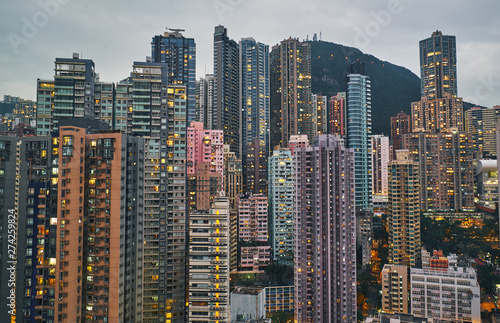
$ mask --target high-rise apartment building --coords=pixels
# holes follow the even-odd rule
[[[294,233],[295,229],[294,214],[295,206],[294,202],[295,194],[295,167],[292,152],[288,149],[283,149],[275,150],[273,154],[269,159],[269,212],[270,224],[269,233],[273,256],[273,259],[280,261],[289,262],[293,262],[294,244]]]
[[[238,195],[242,193],[242,185],[243,181],[242,176],[242,166],[241,159],[237,158],[235,153],[231,152],[229,145],[224,145],[224,190],[229,199],[230,203],[230,209],[237,209],[236,199]]]
[[[115,84],[111,82],[108,83],[98,82],[96,77],[96,81],[94,84],[94,115],[93,119],[99,120],[109,124],[112,129],[115,129],[114,124],[115,126]]]
[[[231,270],[237,269],[238,253],[238,222],[237,199],[238,195],[243,193],[242,186],[243,180],[241,159],[237,158],[235,153],[230,151],[229,145],[223,145],[224,153],[224,191],[229,200],[230,220],[230,246],[231,250],[230,255],[230,266]]]
[[[414,133],[403,135],[403,148],[409,150],[411,159],[418,162],[420,190],[420,210],[474,210],[474,204],[473,197],[474,193],[473,176],[473,158],[472,135],[465,133]]]
[[[216,322],[227,323],[231,322],[229,298],[230,294],[229,285],[229,266],[230,250],[229,245],[230,241],[229,230],[229,201],[227,197],[217,197],[208,211],[189,214],[189,232],[190,240],[188,252],[189,260],[188,273],[189,277],[188,290],[188,301],[189,309],[187,322]],[[167,312],[167,320],[170,319]]]
[[[186,310],[186,275],[187,195],[186,178],[187,102],[186,89],[184,85],[169,85],[167,81],[168,77],[168,63],[134,62],[133,71],[129,79],[132,93],[132,105],[129,114],[128,133],[143,137],[145,141],[144,238],[144,279],[142,299],[143,322],[184,322]]]
[[[388,164],[389,176],[389,212],[388,217],[389,231],[389,262],[394,265],[411,266],[417,266],[421,263],[420,212],[420,188],[418,163],[411,160],[410,155],[408,150],[397,150],[397,158]]]
[[[123,81],[116,84],[115,91],[115,100],[114,102],[115,106],[114,108],[113,129],[127,134],[128,120],[128,115],[132,112],[129,108],[133,106],[132,99],[132,83]]]
[[[382,290],[382,311],[388,313],[408,313],[408,267],[389,264],[385,264],[381,272]]]
[[[227,36],[227,29],[220,25],[215,27],[214,38],[214,110],[212,113],[212,129],[223,130],[224,134],[224,144],[230,145],[230,151],[234,152],[239,159],[241,155],[240,133],[241,127],[240,90],[240,47],[238,43]]]
[[[354,149],[355,155],[355,171],[356,195],[355,199],[357,208],[364,209],[369,208],[372,203],[372,190],[371,186],[372,182],[371,157],[371,107],[371,85],[370,78],[364,74],[364,63],[357,62],[350,65],[347,77],[347,139],[348,147]]]
[[[327,117],[328,133],[335,135],[341,135],[343,136],[347,134],[347,127],[346,96],[346,92],[340,92],[333,96],[332,96],[329,102],[328,113]]]
[[[52,114],[53,112],[54,86],[54,80],[45,80],[37,79],[37,93],[36,126],[37,132],[35,133],[39,136],[48,136],[53,128],[52,124],[53,120]]]
[[[391,133],[392,149],[392,154],[391,159],[396,159],[396,155],[395,151],[402,149],[402,135],[406,134],[411,132],[411,123],[410,116],[403,112],[401,112],[396,115],[397,116],[391,117]]]
[[[412,123],[411,127],[413,132],[437,132],[444,131],[448,132],[455,131],[463,131],[463,103],[461,98],[453,97],[447,92],[444,97],[438,98],[422,97],[420,102],[412,102],[411,107],[412,119]]]
[[[480,287],[477,280],[477,275],[475,271],[472,267],[449,267],[447,268],[411,268],[411,310],[412,314],[437,320],[444,321],[451,321],[481,323],[480,292]]]
[[[96,77],[94,68],[94,61],[87,59],[80,59],[78,54],[74,53],[72,58],[56,58],[55,63],[54,92],[52,118],[52,131],[57,131],[59,120],[75,118],[81,118],[94,119],[94,82]]]
[[[339,136],[323,135],[316,137],[313,147],[296,149],[294,153],[295,161],[295,274],[295,319],[300,322],[356,322],[356,235],[354,190],[355,186],[354,175],[354,150],[345,148],[343,140]]]
[[[267,192],[267,160],[269,153],[269,111],[270,107],[269,86],[269,46],[256,41],[252,38],[244,38],[240,41],[241,99],[242,122],[241,127],[242,136],[241,139],[243,168],[244,174],[244,191],[256,194]]]
[[[500,117],[500,106],[496,106],[492,108],[488,108],[474,107],[466,111],[465,112],[465,132],[472,134],[473,143],[475,154],[478,158],[487,158],[496,157],[496,144],[495,129],[499,115]]]
[[[328,103],[327,98],[328,97],[316,94],[312,94],[311,99],[312,97],[312,103],[314,114],[313,118],[316,120],[314,124],[315,130],[314,129],[315,135],[327,134],[327,111]]]
[[[314,118],[315,114],[311,100],[311,44],[308,42],[301,42],[297,39],[290,38],[282,41],[279,45],[273,46],[270,59],[271,69],[271,91],[270,95],[271,99],[271,106],[270,121],[272,125],[271,130],[271,149],[278,145],[282,147],[288,147],[288,141],[291,135],[308,135],[309,139],[313,139],[316,136],[315,127],[316,120]]]
[[[154,36],[151,43],[152,53],[152,58],[153,62],[166,63],[168,67],[168,85],[184,85],[186,88],[187,104],[187,120],[188,124],[194,121],[196,116],[195,105],[196,65],[196,45],[193,38],[187,38],[182,35],[178,29],[170,29],[162,35]]]
[[[441,31],[437,31],[432,34],[430,38],[420,41],[421,98],[420,102],[413,102],[411,107],[412,129],[415,132],[463,131],[463,104],[462,99],[457,97],[456,47],[456,41],[455,36],[450,36],[442,35]]]
[[[142,215],[143,177],[144,143],[142,138],[136,138],[118,133],[102,132],[92,133],[82,127],[63,126],[61,122],[58,140],[59,162],[57,219],[56,248],[55,284],[56,288],[55,313],[57,321],[68,322],[95,320],[114,322],[140,319],[139,296],[142,292],[142,265],[139,260],[142,255]]]
[[[187,130],[187,160],[186,167],[187,171],[188,199],[188,209],[190,213],[196,210],[209,210],[214,198],[219,195],[223,188],[223,173],[224,169],[223,146],[223,137],[222,130],[204,130],[202,122],[192,122],[190,126]]]
[[[143,256],[143,270],[144,274],[143,291],[141,298],[142,306],[142,316],[143,322],[157,322],[161,316],[164,320],[165,314],[165,274],[160,275],[160,259],[162,263],[162,273],[165,273],[166,241],[166,205],[160,206],[159,201],[165,204],[165,198],[160,200],[161,193],[160,191],[162,167],[166,168],[166,156],[160,156],[160,138],[167,135],[160,132],[162,118],[166,119],[167,109],[167,102],[162,102],[162,97],[167,98],[167,65],[160,63],[134,62],[132,74],[127,82],[122,82],[124,90],[130,82],[131,108],[129,112],[127,131],[131,135],[143,137],[145,141],[144,183],[144,208],[143,237],[144,241]],[[177,313],[184,313],[183,309],[177,309]],[[174,275],[173,270],[170,270],[169,275]],[[173,111],[168,108],[170,117]],[[163,291],[160,296],[160,287]],[[171,300],[168,306],[172,307]],[[165,168],[163,172],[166,179]],[[161,247],[164,252],[159,252]],[[173,120],[169,118],[171,125]],[[183,239],[181,235],[178,239]]]
[[[270,250],[268,234],[268,197],[261,194],[251,195],[241,195],[237,198],[238,212],[238,234],[239,256],[239,264],[238,266],[240,270],[259,270],[261,266],[263,267],[270,264]]]
[[[372,195],[379,195],[388,196],[388,177],[387,166],[391,158],[390,154],[391,154],[389,142],[389,137],[381,135],[375,135],[371,137],[372,143]]]
[[[196,121],[203,122],[204,129],[212,129],[213,124],[214,102],[214,95],[215,79],[213,74],[207,74],[204,78],[200,78],[200,80],[196,81]]]
[[[457,79],[456,56],[456,40],[455,36],[442,35],[441,31],[437,31],[432,33],[431,37],[420,41],[419,44],[420,60],[421,82],[421,97],[428,97],[429,99],[444,98],[446,93],[453,97],[457,97]]]
[[[56,253],[57,203],[57,166],[58,149],[53,149],[51,136],[25,137],[21,138],[1,136],[0,141],[0,191],[2,192],[0,200],[0,229],[3,239],[0,240],[0,258],[3,265],[0,269],[0,294],[5,301],[0,312],[0,320],[7,322],[15,321],[32,322],[39,320],[54,321],[56,291],[55,278]]]
[[[238,207],[239,227],[239,240],[248,241],[248,242],[253,241],[268,242],[268,209],[267,211],[268,200],[266,196],[260,194],[258,195],[253,195],[240,195],[237,200]]]

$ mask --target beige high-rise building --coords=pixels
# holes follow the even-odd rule
[[[407,266],[402,266],[387,264],[385,264],[381,272],[382,288],[382,311],[389,313],[408,313],[408,277]]]
[[[188,275],[189,279],[188,289],[189,317],[187,322],[218,322],[223,323],[230,322],[229,293],[229,272],[230,250],[229,245],[230,241],[229,230],[229,199],[225,197],[216,197],[209,212],[197,212],[189,215],[189,271]]]
[[[462,98],[452,97],[451,94],[446,93],[443,98],[436,98],[422,97],[420,102],[412,102],[411,107],[412,128],[413,132],[441,132],[462,131],[464,130],[463,121],[463,105]]]
[[[389,213],[388,217],[389,227],[389,262],[396,265],[417,266],[420,262],[421,241],[420,239],[419,176],[418,163],[411,160],[409,154],[409,150],[398,150],[396,153],[397,159],[388,163],[389,175]]]
[[[472,135],[465,133],[442,133],[412,133],[403,135],[403,148],[409,150],[412,160],[418,163],[420,188],[420,210],[436,211],[441,210],[474,210],[473,154],[472,141]]]

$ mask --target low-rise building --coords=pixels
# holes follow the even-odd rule
[[[475,270],[471,267],[449,267],[447,268],[411,268],[411,304],[412,314],[437,320],[452,321],[462,321],[476,323],[481,323],[480,310],[480,287],[477,281],[477,276]]]

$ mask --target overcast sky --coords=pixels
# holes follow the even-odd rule
[[[430,36],[433,31],[440,30],[447,35],[455,35],[457,40],[458,94],[466,100],[489,107],[500,104],[500,0],[473,1],[467,0],[304,0],[148,0],[139,1],[119,0],[1,0],[0,6],[0,101],[5,94],[36,100],[36,78],[53,79],[54,57],[71,57],[73,52],[80,52],[84,58],[93,59],[101,80],[117,82],[130,74],[133,61],[144,61],[151,51],[150,44],[153,36],[164,33],[166,27],[185,29],[184,35],[195,39],[197,46],[197,79],[213,69],[213,33],[215,25],[222,24],[227,28],[229,37],[238,40],[248,36],[272,46],[291,36],[301,39],[322,33],[322,40],[356,47],[383,60],[408,68],[419,76],[418,42]]]

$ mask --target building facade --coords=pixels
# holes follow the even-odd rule
[[[313,118],[317,121],[314,122],[314,129],[313,131],[315,135],[327,134],[327,112],[328,104],[327,97],[317,94],[311,94],[312,103],[314,114]]]
[[[261,194],[256,195],[241,195],[237,198],[238,212],[238,233],[239,259],[239,266],[240,270],[259,270],[261,266],[263,267],[270,264],[270,258],[271,249],[269,245],[268,230],[268,197]]]
[[[396,155],[395,151],[402,149],[402,135],[406,134],[411,132],[411,123],[410,116],[403,112],[401,112],[396,115],[397,116],[391,117],[391,132],[392,150],[392,154],[391,159],[396,159]]]
[[[340,92],[333,96],[332,96],[329,102],[328,113],[327,117],[329,122],[327,122],[328,128],[327,130],[329,134],[346,136],[347,132],[346,94],[347,92]]]
[[[500,106],[496,106],[492,108],[486,108],[474,107],[466,111],[465,112],[465,132],[472,134],[473,143],[475,154],[478,158],[494,158],[497,156],[496,149],[496,144],[495,129],[498,117],[500,116]]]
[[[53,118],[52,114],[53,112],[54,86],[54,80],[45,80],[37,79],[37,99],[36,106],[37,104],[36,115],[36,127],[38,136],[48,136],[53,128],[52,124]]]
[[[473,175],[473,158],[472,135],[465,133],[411,133],[403,136],[403,148],[409,150],[411,159],[418,162],[420,190],[420,210],[474,210],[473,193],[474,188]]]
[[[321,135],[316,138],[314,147],[295,149],[295,229],[295,319],[300,322],[356,322],[356,235],[354,189],[354,150],[346,148],[341,137],[330,135]]]
[[[295,198],[295,170],[294,159],[291,150],[287,149],[274,150],[274,154],[269,159],[269,203],[270,223],[269,233],[273,256],[274,260],[289,262],[293,262],[294,246],[294,236],[295,226],[294,222]]]
[[[309,42],[301,42],[297,39],[290,38],[282,41],[279,45],[273,46],[270,59],[271,69],[271,113],[270,115],[272,127],[271,132],[271,149],[278,145],[282,147],[288,147],[288,142],[291,135],[307,135],[311,139],[316,136],[314,115],[316,114],[311,101],[311,46]]]
[[[240,96],[240,47],[238,43],[227,36],[227,29],[220,25],[215,27],[214,38],[214,76],[215,80],[214,85],[214,111],[212,114],[212,129],[223,130],[224,134],[224,144],[230,145],[230,151],[234,152],[239,159],[241,155],[240,131],[241,123]]]
[[[354,149],[355,153],[355,171],[356,193],[356,208],[365,209],[371,206],[372,185],[371,152],[370,154],[371,144],[371,82],[369,77],[364,74],[364,64],[358,62],[351,64],[349,72],[347,76],[347,139],[348,147]]]
[[[196,116],[195,105],[196,65],[196,45],[194,39],[185,37],[179,32],[183,30],[171,29],[162,35],[154,36],[151,43],[151,52],[153,62],[164,63],[168,64],[168,85],[184,85],[186,89],[187,103],[187,120],[188,124],[194,121]]]
[[[420,188],[418,163],[411,160],[408,150],[397,150],[397,159],[390,162],[388,166],[389,174],[389,212],[388,217],[389,231],[389,262],[394,265],[411,266],[417,266],[421,263],[420,212],[419,204],[420,198]]]
[[[389,137],[381,135],[374,135],[371,140],[372,154],[372,195],[380,195],[387,196],[388,192],[388,177],[387,166],[391,158],[391,152],[389,142]]]
[[[192,122],[190,126],[187,130],[187,160],[186,165],[188,181],[188,204],[189,212],[197,210],[208,210],[213,202],[212,200],[223,190],[224,165],[223,146],[223,130],[205,130],[202,122]]]
[[[230,318],[229,261],[230,254],[229,241],[229,201],[227,197],[216,197],[208,212],[196,212],[189,215],[189,231],[190,241],[188,253],[189,257],[188,273],[189,277],[188,290],[188,301],[189,309],[187,322],[217,322],[230,323]],[[167,320],[170,318],[167,312]]]
[[[243,170],[244,174],[244,191],[256,194],[267,192],[267,158],[269,155],[269,115],[270,111],[269,82],[269,46],[256,41],[252,38],[244,38],[240,41],[241,99],[242,122],[241,126],[242,138],[241,138]]]
[[[461,98],[453,97],[447,92],[444,97],[438,98],[422,97],[420,102],[412,102],[411,106],[412,120],[412,132],[442,132],[463,131],[464,127],[463,122],[463,103]]]
[[[411,268],[411,309],[412,314],[437,320],[448,321],[453,321],[481,323],[480,306],[480,288],[475,270],[470,267],[459,267],[453,268],[431,268],[425,269],[415,268]]]
[[[94,62],[88,59],[80,59],[78,54],[74,53],[72,58],[56,58],[55,62],[54,91],[52,118],[52,131],[57,131],[59,120],[75,118],[81,118],[94,119],[94,83],[96,76]]]
[[[142,213],[138,208],[142,204],[143,188],[141,181],[143,177],[144,144],[143,139],[131,137],[117,133],[88,133],[86,129],[61,124],[58,139],[58,145],[60,168],[57,182],[59,186],[57,210],[56,251],[55,283],[58,288],[54,305],[56,309],[55,316],[58,321],[67,322],[104,320],[110,322],[117,322],[140,319],[141,310],[139,296],[142,292],[142,273],[140,261],[143,243],[138,233],[142,230]],[[81,174],[79,181],[75,174]]]
[[[451,97],[457,97],[457,80],[456,57],[456,40],[455,36],[451,36],[443,35],[440,31],[432,32],[431,37],[420,41],[419,43],[421,82],[421,97],[427,97],[432,99],[445,97],[445,94],[450,94]]]
[[[388,313],[408,313],[408,267],[388,264],[385,264],[381,272],[382,288],[382,311]]]

